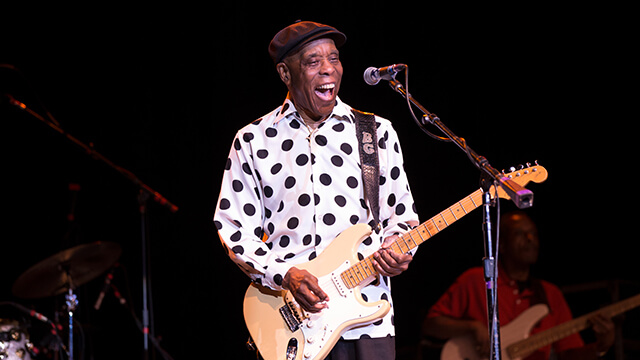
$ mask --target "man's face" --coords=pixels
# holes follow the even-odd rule
[[[506,220],[510,222],[504,234],[504,241],[501,245],[504,255],[514,261],[524,265],[532,265],[537,261],[539,250],[539,241],[537,228],[533,222],[527,217],[516,215]]]
[[[343,69],[339,57],[339,53],[332,39],[322,38],[311,42],[295,53],[284,60],[285,69],[278,66],[278,72],[288,88],[297,110],[303,113],[302,115],[314,121],[320,121],[327,117],[333,110],[340,85]]]

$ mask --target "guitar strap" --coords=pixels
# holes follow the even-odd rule
[[[374,229],[380,229],[379,212],[380,208],[379,201],[379,165],[377,135],[377,127],[374,114],[352,109],[356,127],[356,134],[358,141],[362,173],[362,177],[365,185],[364,192],[374,219],[375,223]]]

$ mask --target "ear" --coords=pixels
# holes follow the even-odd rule
[[[281,79],[285,84],[288,87],[291,83],[291,74],[289,69],[285,62],[281,62],[276,65],[276,69]]]

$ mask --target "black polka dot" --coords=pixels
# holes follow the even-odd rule
[[[244,186],[243,185],[241,181],[237,180],[233,180],[232,183],[232,187],[235,192],[240,192],[242,191]]]
[[[282,275],[278,274],[275,274],[273,278],[274,282],[275,283],[279,286],[281,286],[283,281],[283,279]]]
[[[394,206],[396,201],[395,194],[390,194],[387,200],[387,204],[390,206]]]
[[[240,150],[241,148],[241,144],[238,138],[237,137],[234,141],[234,147],[236,150]]]
[[[335,131],[338,132],[342,132],[344,129],[345,128],[343,123],[339,123],[335,125],[331,128]]]
[[[320,175],[320,181],[323,185],[327,185],[327,186],[331,184],[332,180],[330,175],[325,173],[324,173]]]
[[[395,180],[400,176],[400,169],[396,166],[394,166],[391,170],[390,174],[392,179]]]
[[[343,164],[343,160],[340,156],[336,155],[335,155],[331,157],[331,160],[332,164],[338,167],[342,166]]]
[[[289,124],[291,128],[295,129],[299,129],[300,128],[300,124],[297,120],[293,119]]]
[[[404,204],[401,203],[397,205],[395,211],[396,215],[401,215],[405,213],[406,209],[404,205]]]
[[[292,230],[296,228],[299,224],[299,220],[297,217],[293,217],[289,219],[287,223],[287,227]]]
[[[336,219],[334,215],[330,213],[323,215],[323,222],[327,225],[332,225],[334,224]]]
[[[309,234],[308,234],[304,236],[302,240],[303,241],[303,245],[308,245],[310,244],[312,240],[312,236]]]
[[[280,163],[276,163],[276,164],[272,166],[271,170],[270,170],[272,175],[274,175],[278,173],[282,168],[282,164]]]
[[[241,234],[240,229],[230,236],[230,240],[233,242],[236,242],[240,240],[241,238]]]
[[[243,206],[243,210],[247,215],[251,216],[255,214],[256,210],[253,204],[248,203]]]
[[[273,190],[270,186],[265,186],[265,188],[263,189],[265,197],[270,198],[273,194],[274,191]]]
[[[236,245],[238,246],[234,246],[231,250],[236,254],[242,255],[244,252],[244,248],[240,245]]]
[[[289,236],[285,235],[284,235],[280,238],[279,245],[283,248],[284,248],[288,246],[290,242],[290,240]]]
[[[231,204],[229,200],[225,198],[222,198],[220,201],[219,207],[222,211],[223,210],[229,209]]]
[[[310,196],[307,194],[303,194],[298,197],[298,204],[302,206],[305,206],[309,204],[311,200]]]
[[[347,143],[343,143],[340,147],[341,150],[348,155],[350,155],[352,152],[353,151],[351,146]]]
[[[308,163],[309,157],[305,154],[300,154],[296,159],[296,164],[300,165],[298,166],[302,166]]]
[[[281,149],[284,151],[289,151],[293,146],[293,140],[289,139],[288,139],[282,142]]]
[[[259,248],[253,253],[258,256],[263,256],[267,254],[267,251],[262,248]]]
[[[355,177],[351,176],[350,175],[347,179],[347,184],[350,188],[355,189],[358,185],[358,181]]]
[[[249,142],[249,141],[253,140],[254,136],[253,133],[249,132],[248,132],[243,135],[243,139],[245,142]]]
[[[346,200],[343,196],[339,195],[337,195],[334,199],[337,205],[341,207],[344,207],[346,204]]]
[[[252,171],[250,165],[247,163],[243,163],[242,166],[243,171],[248,175],[252,175]]]
[[[232,165],[232,160],[229,158],[228,158],[225,165],[225,170],[230,170]]]
[[[327,145],[328,142],[326,137],[322,135],[318,135],[315,137],[315,141],[318,145],[323,146]]]
[[[352,215],[350,218],[350,223],[354,225],[358,223],[359,221],[359,217],[356,215]]]
[[[256,152],[258,158],[263,159],[267,157],[268,155],[268,150],[264,149],[261,149]]]
[[[285,179],[285,183],[284,184],[285,188],[290,189],[295,185],[296,181],[295,177],[291,176],[290,176]]]
[[[274,128],[267,128],[265,131],[265,135],[270,138],[277,136],[277,130]]]

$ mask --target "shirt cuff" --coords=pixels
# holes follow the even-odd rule
[[[265,276],[262,284],[274,290],[285,290],[282,286],[284,277],[291,267],[295,266],[279,259],[269,264],[265,270]]]

